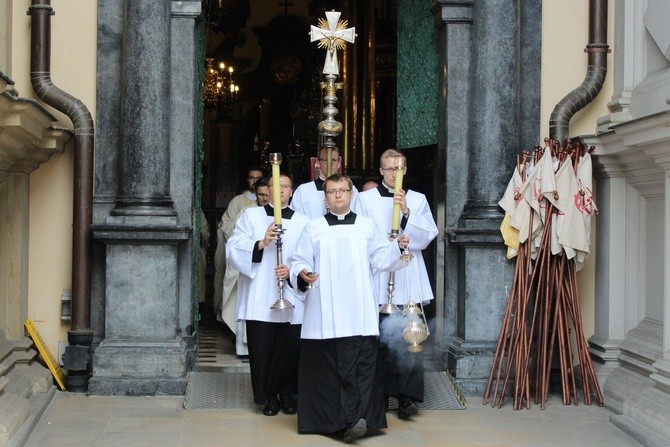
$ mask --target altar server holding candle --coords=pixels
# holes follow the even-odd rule
[[[297,374],[303,306],[301,301],[295,299],[290,287],[282,287],[282,292],[291,304],[290,308],[276,309],[271,308],[279,295],[278,284],[285,281],[290,273],[285,261],[296,249],[297,241],[308,221],[307,217],[292,210],[288,205],[292,192],[292,179],[287,175],[275,174],[270,182],[270,193],[274,203],[246,209],[239,219],[232,237],[226,245],[227,255],[234,266],[240,273],[238,288],[239,301],[238,320],[246,322],[251,375],[254,403],[265,406],[262,412],[267,416],[275,416],[280,409],[287,414],[294,414],[297,408],[292,396],[297,392]],[[277,241],[281,239],[282,250],[278,260]]]
[[[414,302],[425,304],[434,299],[426,267],[421,253],[439,233],[425,194],[403,188],[402,184],[406,169],[406,157],[399,151],[391,148],[382,153],[380,160],[380,172],[383,177],[382,184],[375,188],[359,193],[352,204],[352,209],[355,213],[372,218],[378,232],[386,234],[397,231],[410,237],[411,242],[409,249],[414,258],[405,268],[395,272],[395,289],[392,299],[393,304],[401,308],[407,303],[409,296]],[[385,356],[385,389],[387,395],[397,397],[399,401],[399,416],[404,419],[417,413],[416,401],[423,402],[424,388],[423,367],[420,354],[410,355],[415,358],[413,362],[398,362],[400,356],[411,357],[405,352],[396,352],[387,348],[391,345],[406,346],[402,339],[401,330],[387,335],[382,324],[380,352]],[[386,302],[389,272],[376,271],[374,277],[376,291],[382,305]]]

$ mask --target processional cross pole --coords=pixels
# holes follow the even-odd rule
[[[318,125],[318,131],[324,138],[323,147],[327,148],[327,166],[326,173],[328,177],[332,174],[332,149],[336,147],[334,140],[342,131],[342,124],[334,119],[338,112],[334,105],[337,101],[337,90],[342,88],[342,83],[335,82],[339,73],[339,63],[337,55],[337,50],[344,50],[347,43],[354,43],[356,35],[354,27],[347,28],[348,22],[340,19],[341,12],[330,11],[326,13],[326,19],[320,18],[318,27],[312,24],[310,34],[310,42],[318,41],[318,48],[325,48],[327,53],[322,73],[325,74],[326,82],[321,82],[321,89],[325,90],[324,99],[325,105],[322,112],[325,117]]]
[[[311,32],[310,30],[311,42],[319,40],[318,47],[327,49],[327,55],[322,73],[328,75],[328,74],[339,75],[339,70],[337,54],[337,50],[344,50],[346,43],[354,43],[356,35],[354,27],[347,28],[348,22],[340,19],[341,12],[329,11],[324,13],[326,14],[326,19],[320,18],[318,27],[311,24]]]

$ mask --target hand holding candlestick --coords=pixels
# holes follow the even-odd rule
[[[402,188],[404,174],[406,171],[406,161],[404,157],[393,157],[393,165],[388,169],[393,169],[395,182],[394,189],[394,202],[392,212],[392,220],[391,231],[389,235],[390,239],[397,239],[400,231],[400,217],[403,208],[406,208],[405,196]],[[387,284],[388,299],[386,304],[380,305],[380,313],[387,314],[392,314],[400,311],[397,305],[393,304],[393,295],[395,288],[395,271],[389,272]],[[402,251],[401,259],[407,263],[411,261],[413,256],[408,249],[408,239],[404,241],[407,236],[403,234],[403,242],[397,240]]]
[[[394,200],[391,231],[397,234],[399,230],[400,226],[401,205],[400,200],[397,199],[398,193],[402,190],[404,174],[406,170],[405,160],[401,157],[394,157],[395,165],[393,168],[395,175]]]
[[[390,236],[392,238],[396,238],[399,234],[401,218],[401,214],[407,216],[410,214],[406,204],[405,191],[402,189],[403,185],[404,174],[407,170],[405,157],[395,157],[393,167],[395,175],[394,195],[392,221],[392,226]],[[407,245],[404,245],[401,257],[404,261],[408,262],[412,260],[413,256],[409,251]]]

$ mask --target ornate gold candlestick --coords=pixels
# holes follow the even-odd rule
[[[395,288],[395,271],[389,272],[387,286],[388,299],[386,304],[380,305],[380,313],[387,314],[396,313],[400,311],[397,305],[393,304],[393,295]],[[394,191],[401,190],[404,176],[406,169],[405,159],[402,157],[394,157],[395,182]],[[400,222],[401,208],[399,204],[394,203],[392,211],[392,216],[391,231],[389,235],[391,239],[395,240],[399,234],[400,226]],[[413,256],[406,247],[401,254],[401,259],[407,262],[411,261]]]

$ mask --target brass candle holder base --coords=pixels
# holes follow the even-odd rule
[[[385,304],[380,305],[379,312],[379,313],[384,314],[388,314],[388,315],[396,313],[399,313],[400,311],[399,307],[393,303],[390,302]]]
[[[294,305],[289,301],[282,297],[275,301],[271,307],[271,309],[276,310],[283,310],[294,309]]]

